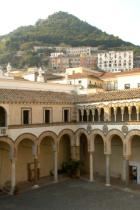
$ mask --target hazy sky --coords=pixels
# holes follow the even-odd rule
[[[91,24],[105,31],[110,34],[114,34],[127,41],[140,45],[140,0],[0,0],[0,35],[5,34],[20,26],[33,24],[40,18],[45,18],[49,15],[53,14],[55,12],[60,11],[64,11],[70,13]]]

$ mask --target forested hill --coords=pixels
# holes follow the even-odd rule
[[[43,20],[38,20],[36,24],[33,26],[21,27],[11,33],[7,36],[5,37],[9,37],[11,42],[12,41],[16,42],[18,46],[14,46],[16,47],[20,47],[20,45],[24,42],[36,42],[55,45],[60,45],[58,44],[64,43],[73,46],[95,46],[102,45],[108,47],[117,47],[123,45],[127,46],[132,44],[123,41],[117,37],[113,36],[114,35],[109,35],[95,27],[94,27],[83,21],[74,16],[64,12],[58,12],[48,17],[47,19]]]
[[[24,57],[20,58],[19,62],[21,66],[27,64],[32,65],[37,63],[35,62],[41,62],[35,54],[33,58],[32,52],[33,46],[38,46],[42,45],[51,46],[61,45],[76,46],[100,46],[103,48],[119,48],[117,47],[126,48],[137,48],[136,46],[128,42],[126,42],[117,37],[108,34],[102,31],[95,27],[94,27],[72,15],[65,12],[59,12],[50,16],[46,19],[42,20],[42,19],[38,20],[34,26],[21,27],[10,33],[0,38],[0,65],[8,61],[14,64],[12,65],[18,65],[15,61],[15,53],[19,51],[24,51]],[[32,62],[29,60],[32,59]]]

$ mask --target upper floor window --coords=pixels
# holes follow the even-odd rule
[[[130,89],[130,84],[125,84],[124,87],[126,89]]]
[[[5,109],[2,107],[0,107],[0,127],[6,127],[6,115],[7,117]]]
[[[63,111],[63,122],[69,122],[70,120],[70,108],[64,108]]]
[[[138,88],[140,88],[140,83],[138,83]]]
[[[22,108],[22,124],[27,125],[27,124],[31,124],[31,109],[29,108],[25,109],[27,108]]]
[[[51,123],[52,119],[52,109],[50,108],[44,108],[44,123]]]

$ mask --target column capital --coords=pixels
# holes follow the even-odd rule
[[[123,115],[124,111],[124,107],[121,107],[121,112]]]
[[[123,158],[126,160],[130,160],[131,155],[123,155]]]
[[[103,153],[107,156],[110,156],[112,154],[110,153],[105,153],[107,152]]]
[[[88,153],[90,154],[94,154],[94,150],[89,150]]]
[[[128,111],[131,112],[132,108],[131,106],[128,106]]]
[[[140,106],[136,105],[136,111],[139,112],[139,107]]]

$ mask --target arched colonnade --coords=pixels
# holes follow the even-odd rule
[[[57,135],[51,131],[42,132],[37,138],[34,134],[28,133],[23,134],[18,137],[14,143],[12,139],[5,137],[0,137],[0,185],[3,185],[6,181],[11,180],[11,194],[12,194],[17,183],[21,181],[30,181],[34,176],[34,184],[37,184],[38,177],[48,176],[51,172],[53,175],[55,183],[58,181],[58,173],[61,166],[63,162],[71,159],[80,160],[83,162],[81,173],[85,173],[89,174],[89,178],[92,183],[97,174],[102,175],[106,177],[106,185],[109,186],[110,184],[110,177],[120,177],[127,185],[129,181],[129,163],[135,161],[140,163],[139,151],[140,151],[140,130],[133,130],[129,132],[126,136],[120,131],[115,129],[111,130],[105,135],[102,130],[95,129],[89,133],[84,129],[79,129],[75,132],[68,129],[63,130]],[[40,169],[38,172],[38,168]]]
[[[102,104],[96,105],[85,105],[77,106],[77,121],[80,122],[102,122],[106,121],[115,122],[122,122],[135,121],[139,121],[140,119],[140,107],[138,103],[113,103],[115,104],[110,104],[106,105]]]

